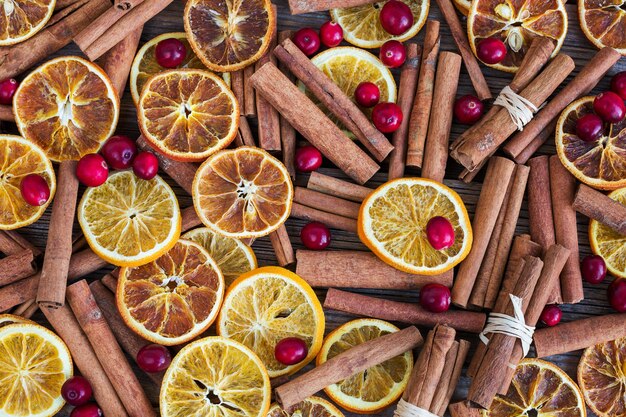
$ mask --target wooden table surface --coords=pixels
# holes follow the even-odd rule
[[[569,321],[591,316],[607,314],[613,312],[607,303],[606,290],[611,279],[607,279],[603,284],[595,286],[585,284],[585,300],[578,304],[561,306],[564,312],[563,321]],[[580,30],[575,3],[566,4],[569,20],[568,36],[561,51],[575,59],[576,69],[568,79],[569,81],[595,53],[596,49],[584,36]],[[185,2],[176,0],[172,5],[146,24],[141,39],[141,44],[158,35],[166,32],[183,31],[182,13]],[[482,175],[470,184],[464,184],[456,179],[461,167],[449,159],[445,183],[459,192],[472,216],[481,187]],[[297,16],[290,16],[286,0],[274,0],[278,7],[279,15],[278,24],[280,29],[292,29],[307,26],[317,28],[328,19],[328,13],[315,13]],[[133,103],[128,88],[122,102],[120,119],[117,132],[134,137],[139,135]],[[19,231],[39,247],[44,248],[46,242],[49,216],[49,210],[38,222]],[[333,230],[330,250],[352,249],[357,250],[367,250],[355,234]],[[253,247],[261,265],[277,264],[268,237],[256,240]],[[358,292],[386,298],[411,302],[416,302],[418,293],[411,291],[396,291],[362,290]],[[491,90],[495,94],[511,80],[512,75],[482,67]],[[434,0],[431,3],[429,18],[442,20],[442,50],[456,50],[448,28]],[[580,352],[574,352],[564,355],[548,358],[560,366],[574,379]],[[581,259],[590,253],[587,233],[588,219],[578,215],[578,228]],[[332,311],[326,311],[326,332],[353,318],[348,315]],[[295,219],[288,219],[287,228],[295,249],[300,248],[299,233],[305,222]],[[158,404],[158,389],[140,370],[136,371],[154,405]],[[594,93],[607,89],[612,74],[626,69],[626,60],[622,59],[599,84]],[[473,92],[467,73],[463,67],[457,95],[467,94]],[[528,233],[528,214],[525,201],[516,232]],[[179,197],[180,207],[189,207],[192,203],[191,198],[168,178]],[[453,398],[462,400],[467,391],[469,379],[463,376]],[[367,185],[374,187],[384,182],[387,178],[386,165]],[[323,173],[346,179],[345,175],[335,168],[328,166],[321,169]],[[73,44],[60,51],[60,55],[81,54]],[[555,154],[551,139],[539,152],[543,154]],[[451,140],[460,134],[465,128],[455,123],[452,129]],[[93,273],[86,278],[93,279],[100,277],[111,268]],[[39,312],[33,318],[42,324],[49,325]],[[306,185],[307,175],[300,175],[296,182],[300,185]],[[57,416],[68,417],[71,409],[66,406]],[[15,132],[15,127],[5,123],[2,129],[6,132]],[[419,176],[419,170],[407,169],[406,176]],[[477,339],[475,335],[463,334],[475,346]],[[393,406],[378,415],[393,416]],[[317,290],[317,294],[323,303],[325,290]],[[423,32],[410,42],[422,42]],[[74,229],[75,236],[81,232],[76,223]],[[356,416],[346,412],[345,416]],[[588,415],[595,415],[588,410]],[[420,329],[425,333],[428,329]]]

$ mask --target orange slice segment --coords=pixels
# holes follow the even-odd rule
[[[0,328],[4,327],[5,326],[13,324],[26,323],[30,323],[34,324],[35,323],[30,320],[17,315],[11,314],[0,314]]]
[[[607,47],[611,47],[619,51],[622,55],[626,55],[626,12],[623,8],[624,3],[620,0],[578,0],[578,12],[581,29],[589,41],[599,48]]]
[[[154,147],[157,151],[170,158],[181,161],[202,161],[215,152],[229,145],[236,136],[239,123],[240,110],[235,96],[220,77],[207,71],[192,69],[179,69],[160,73],[150,78],[144,86],[138,104],[138,117],[140,128],[144,136]]]
[[[533,39],[537,37],[547,37],[553,40],[556,46],[552,55],[555,56],[559,51],[565,39],[567,32],[567,15],[563,0],[522,1],[491,0],[473,0],[467,19],[468,37],[471,48],[476,55],[477,43],[486,38],[494,38],[501,39],[507,47],[507,56],[502,62],[490,66],[496,69],[508,72],[516,72]]]
[[[87,154],[97,152],[103,142],[113,134],[117,124],[119,113],[119,98],[107,75],[97,65],[78,57],[67,56],[50,60],[33,71],[22,81],[14,96],[14,112],[17,126],[23,137],[39,145],[53,161],[76,160]]]
[[[555,141],[557,152],[562,163],[576,178],[592,187],[604,190],[612,190],[626,186],[626,120],[615,124],[609,124],[605,126],[603,135],[597,142],[586,142],[576,136],[576,121],[585,115],[593,112],[593,103],[594,97],[589,96],[580,99],[570,104],[561,114],[556,127]]]
[[[44,28],[54,11],[56,0],[4,0],[0,9],[0,45],[9,45],[21,42],[31,37]]]
[[[275,28],[276,17],[272,8],[270,0],[189,0],[184,11],[184,24],[191,46],[207,68],[219,72],[231,72],[245,67],[257,61],[267,50]]]
[[[454,4],[457,9],[462,15],[467,16],[471,7],[472,2],[469,0],[454,0]]]
[[[283,410],[278,404],[273,404],[268,412],[267,417],[344,417],[344,414],[331,403],[323,398],[313,396],[291,407],[287,410]]]
[[[8,230],[20,228],[33,223],[41,217],[52,200],[56,189],[56,181],[53,167],[43,150],[31,142],[18,136],[6,135],[0,135],[0,230]],[[30,174],[38,174],[45,179],[50,189],[50,197],[46,203],[41,206],[30,206],[21,195],[20,187],[21,179]]]
[[[223,276],[216,263],[203,247],[191,241],[180,239],[168,252],[150,263],[134,268],[122,268],[119,275],[117,293],[117,304],[122,317],[129,327],[145,339],[164,345],[177,345],[188,341],[204,332],[215,320],[223,298],[225,286]]]
[[[621,278],[626,278],[626,236],[622,235],[611,228],[593,219],[589,223],[589,239],[591,248],[593,253],[602,257],[605,261],[608,271],[615,276]],[[608,196],[612,199],[626,206],[626,188],[621,188],[610,193]]]
[[[234,238],[254,238],[267,235],[284,223],[289,215],[293,196],[293,186],[285,166],[275,158],[261,149],[250,147],[240,147],[233,150],[225,150],[210,157],[199,168],[194,179],[192,191],[195,209],[202,222],[217,233]]]

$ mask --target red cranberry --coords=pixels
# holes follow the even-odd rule
[[[328,21],[320,27],[320,37],[321,41],[325,46],[330,48],[338,46],[342,42],[343,38],[343,29],[339,24],[332,21]]]
[[[560,308],[556,305],[546,305],[541,314],[540,319],[544,324],[550,327],[556,326],[561,320],[562,316],[562,312]]]
[[[379,56],[384,65],[390,68],[396,68],[401,66],[405,62],[406,56],[406,51],[404,45],[400,42],[396,40],[389,40],[382,45]]]
[[[104,415],[102,411],[97,404],[93,403],[89,403],[82,405],[73,409],[69,417],[101,417]]]
[[[92,389],[90,384],[87,379],[81,376],[75,376],[65,381],[61,389],[61,394],[64,400],[69,404],[73,406],[79,406],[87,403],[92,398]]]
[[[21,195],[28,204],[32,206],[40,206],[46,203],[50,197],[50,189],[48,184],[44,178],[37,174],[30,174],[21,179],[20,186]]]
[[[310,56],[314,54],[319,50],[320,46],[320,38],[318,34],[314,29],[310,28],[303,28],[294,33],[292,40],[294,43],[305,55]]]
[[[609,301],[612,307],[617,311],[621,313],[626,311],[626,279],[621,279],[617,278],[612,282],[608,288],[608,295]]]
[[[576,133],[578,137],[582,140],[586,142],[593,142],[598,140],[602,136],[603,130],[603,122],[601,118],[595,114],[591,113],[582,117],[576,121]]]
[[[616,123],[622,120],[626,114],[626,107],[622,98],[617,94],[611,91],[607,91],[596,96],[593,103],[594,112],[605,121],[611,123]]]
[[[583,279],[587,282],[593,284],[598,284],[602,282],[605,278],[607,273],[607,269],[606,264],[604,260],[601,256],[595,255],[589,255],[584,258],[581,264],[581,271]]]
[[[354,95],[356,103],[361,106],[367,108],[372,107],[378,103],[380,99],[380,91],[379,87],[375,84],[371,82],[362,82],[356,87]]]
[[[420,291],[419,300],[421,306],[429,312],[438,313],[447,311],[449,309],[451,301],[451,294],[449,288],[443,285],[434,283],[425,285]]]
[[[320,222],[310,222],[302,228],[300,235],[301,241],[306,248],[313,250],[323,250],[330,244],[331,236],[330,231],[326,225]]]
[[[146,180],[150,180],[156,176],[158,172],[159,167],[159,163],[157,157],[153,154],[149,152],[140,152],[135,158],[133,164],[133,171],[137,177]]]
[[[304,360],[308,354],[308,348],[304,340],[294,337],[289,337],[279,341],[275,347],[275,357],[277,361],[285,365],[294,365]]]
[[[477,46],[477,57],[482,61],[487,64],[492,65],[496,64],[504,60],[507,54],[506,46],[503,41],[495,38],[487,38],[480,41]]]
[[[391,133],[397,130],[401,125],[403,118],[403,114],[401,108],[397,104],[390,102],[378,103],[373,109],[372,114],[372,119],[373,123],[378,130],[383,133]]]
[[[414,19],[413,13],[408,5],[401,1],[393,0],[389,0],[383,7],[380,12],[380,21],[383,29],[391,35],[398,36],[404,33],[413,25]]]
[[[449,220],[441,216],[436,216],[429,220],[426,227],[426,232],[429,243],[435,250],[442,250],[450,247],[454,244],[455,236],[454,228]]]
[[[165,68],[175,68],[182,64],[187,54],[186,47],[180,40],[173,38],[169,38],[163,40],[158,43],[155,49],[155,57],[159,65]]]
[[[144,371],[150,373],[157,373],[166,370],[170,365],[172,358],[170,352],[166,347],[156,344],[148,344],[140,349],[136,358],[138,366]]]
[[[321,165],[323,160],[321,152],[316,148],[310,145],[306,145],[297,149],[295,155],[295,161],[296,169],[300,172],[311,172],[317,170]]]
[[[626,71],[618,73],[614,75],[611,81],[611,90],[620,96],[624,100],[626,100]]]
[[[109,138],[101,148],[100,152],[109,166],[113,169],[118,169],[118,170],[130,168],[137,153],[137,148],[135,142],[129,137],[121,135],[117,135]]]
[[[454,114],[456,118],[460,123],[470,125],[474,124],[482,117],[484,110],[484,105],[477,96],[470,95],[464,95],[456,100],[454,106]]]
[[[0,82],[0,104],[5,105],[11,105],[13,97],[18,87],[18,82],[14,79],[6,79]]]
[[[76,174],[80,182],[85,185],[91,187],[96,187],[102,185],[108,179],[108,167],[106,162],[102,156],[98,154],[89,154],[82,157],[77,164]]]

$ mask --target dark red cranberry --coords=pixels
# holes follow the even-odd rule
[[[92,398],[92,389],[90,384],[87,379],[81,376],[75,376],[65,381],[61,389],[61,394],[64,400],[69,404],[73,406],[79,406],[87,403]]]
[[[379,87],[375,84],[371,82],[362,82],[356,87],[354,95],[356,103],[361,106],[367,108],[372,107],[378,103],[380,99],[380,91]]]
[[[495,38],[486,38],[479,42],[476,49],[478,58],[485,63],[489,65],[493,65],[502,62],[505,58],[507,54],[507,50],[506,46],[503,41]]]
[[[624,119],[626,112],[626,107],[624,104],[624,100],[617,94],[611,91],[607,91],[596,96],[593,103],[594,112],[606,122],[611,123],[617,123]]]
[[[451,301],[451,293],[448,287],[440,284],[433,283],[425,285],[420,291],[419,300],[421,306],[428,311],[435,313],[445,312],[449,309]]]
[[[622,71],[614,75],[611,81],[611,90],[620,96],[624,100],[626,100],[626,71]]]
[[[133,164],[133,171],[137,177],[146,180],[150,180],[156,176],[158,172],[159,166],[159,162],[156,156],[149,152],[140,152],[135,158]]]
[[[372,114],[372,119],[373,123],[378,130],[383,133],[391,133],[397,130],[401,125],[403,118],[403,114],[401,108],[397,104],[390,102],[378,103],[373,109]]]
[[[413,13],[408,5],[401,1],[394,0],[390,0],[382,8],[379,14],[381,25],[385,31],[394,36],[398,36],[404,33],[413,25],[414,19]]]
[[[434,249],[439,250],[447,249],[454,244],[455,236],[454,228],[449,220],[441,216],[436,216],[429,220],[426,227],[426,232],[427,238],[430,244]]]
[[[297,149],[295,155],[295,161],[296,169],[300,172],[311,172],[317,170],[321,165],[323,160],[321,152],[316,148],[310,145],[306,145]]]
[[[299,338],[293,337],[289,337],[279,341],[275,347],[275,357],[278,362],[285,365],[294,365],[303,361],[308,356],[308,348],[305,341]]]
[[[464,95],[457,99],[454,104],[454,114],[457,120],[462,124],[471,125],[477,122],[482,117],[484,110],[484,105],[477,96],[470,95]]]
[[[605,278],[607,273],[607,269],[606,264],[604,260],[601,256],[595,255],[589,255],[584,258],[581,264],[581,271],[583,279],[587,282],[593,284],[598,284],[602,282]]]
[[[562,316],[562,312],[560,308],[556,305],[547,305],[543,310],[540,317],[541,322],[550,327],[556,326],[561,320]]]
[[[401,66],[405,62],[406,56],[406,50],[403,44],[396,40],[389,40],[382,45],[379,56],[381,60],[384,65],[390,68],[396,68]]]
[[[610,285],[608,288],[608,295],[609,301],[612,307],[617,311],[621,313],[626,311],[626,279],[622,279],[616,278]]]
[[[320,38],[318,34],[314,29],[310,28],[303,28],[294,33],[292,40],[294,43],[305,55],[310,56],[314,54],[319,50],[320,46]]]
[[[116,135],[109,138],[101,148],[100,152],[109,166],[113,169],[121,170],[130,168],[132,166],[133,160],[137,153],[137,148],[135,142],[129,137],[121,135]]]
[[[136,358],[138,366],[144,371],[150,373],[155,373],[163,371],[167,369],[171,363],[172,358],[168,349],[164,346],[156,344],[148,344],[140,349]]]
[[[0,82],[0,104],[5,105],[11,105],[13,97],[17,89],[19,84],[15,79],[11,78],[12,79],[6,79]]]
[[[102,411],[97,404],[93,403],[88,403],[75,408],[74,408],[70,414],[70,417],[103,417],[104,415]]]
[[[102,156],[98,154],[88,154],[79,159],[76,169],[76,174],[80,182],[85,185],[91,187],[96,187],[102,185],[108,179],[108,168],[107,164]]]
[[[329,228],[324,224],[320,222],[310,222],[301,229],[300,237],[303,244],[306,248],[313,250],[323,250],[330,244],[331,236]]]
[[[339,24],[332,21],[328,21],[320,27],[320,37],[321,41],[325,46],[330,48],[338,46],[342,42],[343,38],[343,29]]]
[[[576,121],[576,133],[578,137],[582,140],[586,142],[592,142],[596,141],[602,137],[603,131],[603,122],[601,118],[595,114],[591,113],[582,117]]]
[[[158,43],[155,49],[155,57],[158,64],[165,68],[175,68],[182,64],[187,54],[186,47],[180,40],[173,38],[169,38],[163,40]]]
[[[44,178],[37,174],[28,174],[20,181],[20,191],[22,196],[27,203],[32,206],[40,206],[46,203],[50,197],[50,189],[48,184]]]

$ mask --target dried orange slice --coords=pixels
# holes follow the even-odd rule
[[[31,37],[44,28],[52,15],[56,4],[56,0],[4,0],[0,11],[0,22],[2,22],[0,34],[0,46],[15,44],[23,41]]]
[[[626,186],[626,120],[619,123],[606,125],[602,136],[597,142],[585,142],[576,136],[576,121],[585,115],[593,112],[593,103],[594,97],[588,96],[573,102],[563,111],[557,123],[555,137],[556,149],[562,163],[576,178],[594,188],[605,190],[612,190]]]
[[[468,15],[471,8],[472,1],[470,0],[454,0],[453,2],[458,11],[463,15],[466,16]]]
[[[119,99],[116,91],[108,77],[100,67],[80,57],[65,56],[50,60],[33,71],[22,81],[14,96],[14,112],[17,126],[23,137],[39,145],[52,161],[77,160],[87,154],[97,152],[103,142],[111,136],[115,130],[119,114]]]
[[[330,13],[332,20],[340,24],[343,30],[345,40],[350,43],[361,48],[367,48],[371,49],[381,47],[386,41],[394,39],[402,42],[414,37],[425,24],[429,12],[430,0],[400,0],[409,6],[413,13],[414,21],[413,25],[403,34],[395,37],[384,30],[380,22],[380,11],[386,2],[377,2],[370,4],[341,9],[331,9]]]
[[[577,378],[587,404],[598,417],[622,417],[626,415],[626,338],[621,338],[613,341],[597,344],[586,349],[581,357],[578,367]]]
[[[34,322],[28,319],[26,319],[20,316],[12,314],[0,314],[0,328],[4,327],[5,326],[13,324],[26,323],[30,323],[34,324]]]
[[[180,40],[186,48],[187,55],[178,68],[184,68],[201,69],[206,70],[205,66],[195,54],[191,48],[187,39],[185,32],[174,32],[159,35],[149,41],[139,49],[133,61],[129,77],[129,83],[131,94],[136,105],[137,104],[144,85],[151,76],[167,70],[163,67],[156,62],[155,52],[157,44],[163,40],[172,38]],[[230,86],[230,73],[220,74],[228,86]]]
[[[626,279],[626,237],[607,226],[593,219],[589,223],[589,239],[591,248],[593,253],[604,258],[608,271],[617,277]],[[610,193],[608,196],[612,199],[626,206],[626,188],[621,188]]]
[[[556,416],[571,417],[586,417],[586,410],[582,394],[574,381],[562,370],[552,363],[537,359],[524,359],[517,367],[513,379],[506,396],[497,395],[488,411],[483,410],[482,415],[486,417],[521,417],[525,416],[550,417]]]
[[[41,217],[52,200],[56,189],[56,179],[52,164],[41,148],[29,141],[18,136],[6,135],[0,135],[0,230],[8,230],[20,228],[33,223]],[[41,206],[31,206],[23,198],[20,189],[20,184],[23,178],[30,174],[38,174],[45,179],[50,189],[50,198]]]
[[[553,40],[556,46],[552,55],[555,56],[559,51],[566,37],[568,25],[567,16],[563,0],[551,0],[514,2],[503,0],[472,0],[471,7],[467,19],[468,37],[471,48],[476,56],[477,43],[486,38],[494,38],[501,39],[507,47],[507,54],[505,59],[500,63],[488,66],[507,72],[516,72],[533,39],[537,37],[547,37]]]
[[[272,404],[266,417],[344,417],[344,414],[331,403],[323,398],[312,396],[291,407],[287,410],[283,410],[278,404]]]
[[[65,403],[61,395],[61,388],[64,382],[73,375],[73,364],[68,348],[58,336],[42,326],[32,323],[21,323],[8,325],[0,328],[0,415],[7,417],[22,417],[26,416],[41,417],[50,417],[56,415]]]
[[[208,228],[196,228],[183,235],[182,238],[190,240],[199,244],[207,250],[209,254],[215,261],[223,275],[227,287],[237,278],[242,274],[257,268],[257,260],[254,252],[252,248],[239,240],[221,235]]]
[[[374,414],[387,407],[401,396],[408,382],[413,366],[413,356],[410,350],[403,354],[383,362],[340,382],[331,385],[324,389],[327,395],[340,406],[348,411],[357,413]],[[399,330],[396,326],[381,320],[367,318],[354,320],[339,327],[329,334],[325,339],[316,361],[318,366],[353,347]]]
[[[194,69],[178,69],[157,74],[148,80],[144,86],[137,107],[140,128],[146,140],[150,142],[157,151],[172,159],[180,161],[202,161],[215,152],[228,146],[236,136],[239,123],[240,110],[235,96],[220,77],[207,71]]]
[[[192,191],[194,205],[199,218],[207,227],[224,236],[236,238],[254,238],[267,235],[276,229],[285,222],[290,213],[293,195],[293,186],[286,168],[280,161],[261,149],[243,146],[233,150],[227,150],[217,153],[206,160],[197,171],[194,179]]]
[[[276,18],[270,0],[248,0],[244,1],[230,0],[188,0],[184,12],[184,26],[191,45],[195,52],[208,69],[219,72],[231,72],[245,67],[257,61],[267,50],[275,29]]]
[[[219,335],[235,340],[247,346],[261,358],[271,378],[294,373],[313,360],[321,347],[325,325],[325,319],[321,304],[312,288],[301,278],[292,272],[281,267],[263,267],[242,275],[228,288],[217,323],[217,331]],[[277,342],[289,337],[297,337],[305,341],[308,348],[308,356],[296,365],[285,365],[277,361],[274,353]]]
[[[265,417],[270,406],[271,390],[269,377],[260,359],[249,349],[236,341],[221,337],[207,337],[188,344],[175,356],[164,377],[160,392],[160,412],[162,417],[218,416],[230,417]]]
[[[165,345],[176,345],[184,343],[203,333],[215,320],[223,298],[225,285],[223,276],[216,263],[201,245],[181,238],[169,251],[150,263],[134,268],[120,268],[117,291],[117,303],[121,316],[131,329],[144,338],[153,342]]]
[[[626,12],[623,8],[624,3],[620,0],[578,0],[578,12],[581,29],[589,41],[599,48],[607,47],[611,47],[615,49],[623,55],[626,55]]]
[[[78,207],[77,217],[84,235],[92,250],[106,261],[115,265],[131,267],[142,265],[155,260],[174,246],[180,235],[182,219],[175,194],[166,182],[158,175],[148,182],[135,176],[132,171],[119,171],[109,176],[108,180],[101,186],[88,188],[83,195]]]
[[[361,205],[358,221],[358,233],[361,241],[373,251],[381,260],[398,269],[414,274],[435,275],[445,272],[452,268],[466,257],[472,247],[472,230],[466,208],[459,195],[447,186],[432,180],[423,178],[402,178],[385,183],[369,195]],[[437,216],[443,216],[451,222],[455,232],[455,243],[449,248],[442,250],[435,250],[428,242],[425,229],[429,220]]]

